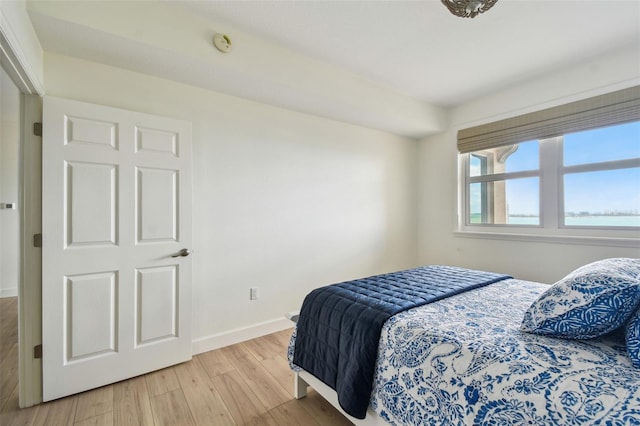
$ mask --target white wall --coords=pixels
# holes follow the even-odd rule
[[[609,257],[640,257],[640,250],[633,248],[543,243],[527,241],[510,241],[466,238],[454,235],[457,222],[458,164],[458,155],[456,147],[456,134],[459,129],[516,115],[608,92],[640,83],[640,51],[621,51],[588,63],[531,81],[458,107],[451,111],[451,124],[448,131],[422,140],[419,149],[420,166],[419,177],[419,263],[441,263],[509,273],[519,278],[551,283],[561,278],[576,267],[594,260]]]
[[[6,73],[0,67],[0,203],[17,203],[19,199],[18,192],[18,166],[20,127],[20,93]],[[19,247],[19,210],[5,209],[0,209],[0,297],[12,297],[17,295],[19,276],[19,265],[18,261]]]
[[[349,279],[416,266],[417,240],[416,196],[417,142],[410,139],[241,99],[146,75],[68,57],[46,53],[45,58],[46,94],[189,120],[193,123],[194,159],[194,299],[193,331],[195,340],[214,341],[222,333],[282,317],[283,313],[299,308],[306,293],[318,286]],[[249,301],[249,287],[260,287],[260,300]]]

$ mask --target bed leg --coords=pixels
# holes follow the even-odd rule
[[[300,399],[306,396],[307,394],[307,389],[308,385],[305,380],[300,377],[298,372],[294,372],[294,396],[296,399]]]

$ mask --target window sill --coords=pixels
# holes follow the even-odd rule
[[[640,239],[636,238],[586,236],[564,235],[545,235],[529,233],[507,232],[474,231],[468,230],[459,230],[454,232],[454,236],[458,237],[469,238],[499,240],[529,242],[560,244],[588,245],[595,246],[605,246],[631,248],[640,248]]]

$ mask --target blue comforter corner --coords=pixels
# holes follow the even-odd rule
[[[293,358],[293,363],[314,375],[336,391],[340,405],[348,414],[361,419],[365,417],[371,393],[380,332],[385,322],[392,316],[403,311],[512,277],[506,275],[455,267],[434,265],[422,267],[350,281],[317,289],[308,294],[303,303],[297,326],[297,335]]]

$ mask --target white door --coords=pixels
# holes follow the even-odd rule
[[[181,250],[191,248],[191,126],[188,122],[52,97],[44,97],[43,119],[43,400],[47,401],[111,383],[191,359],[191,256]]]

